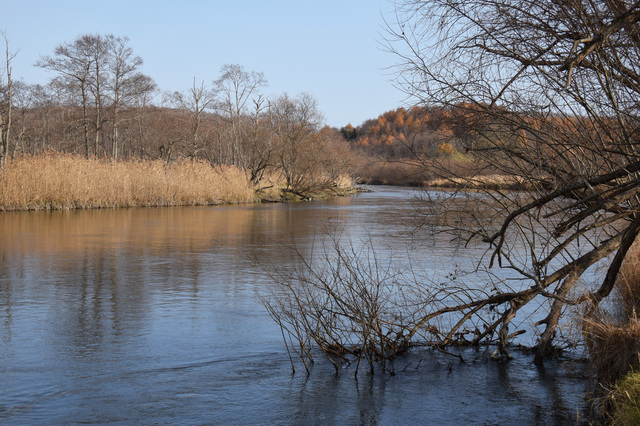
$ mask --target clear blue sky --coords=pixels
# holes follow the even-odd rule
[[[390,68],[397,59],[380,48],[383,30],[383,18],[394,11],[391,0],[341,0],[317,1],[251,0],[199,1],[75,0],[0,0],[0,29],[7,32],[11,49],[18,52],[12,63],[14,78],[21,78],[28,84],[45,84],[52,75],[32,65],[43,55],[50,55],[56,45],[71,41],[79,35],[89,33],[110,34],[128,36],[134,52],[144,60],[143,72],[152,77],[162,91],[184,91],[191,86],[194,78],[209,84],[218,77],[221,66],[225,64],[241,64],[246,70],[263,72],[270,85],[264,92],[268,95],[309,93],[315,97],[328,125],[340,127],[349,123],[356,124],[402,105],[403,94],[392,86]]]

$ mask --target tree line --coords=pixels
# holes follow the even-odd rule
[[[387,111],[375,118],[367,120],[356,128],[350,124],[340,129],[343,136],[362,152],[372,155],[376,155],[389,160],[407,159],[418,156],[436,157],[442,155],[451,154],[462,149],[460,140],[464,132],[455,109],[436,106],[415,105],[408,110],[403,107]]]
[[[342,174],[349,172],[349,148],[339,131],[323,126],[323,118],[313,97],[307,94],[292,96],[285,93],[267,99],[262,90],[269,85],[263,73],[245,70],[241,65],[229,64],[222,67],[217,77],[208,82],[194,79],[188,90],[177,92],[161,92],[152,78],[141,71],[143,59],[135,54],[127,37],[96,34],[86,34],[58,45],[50,55],[42,56],[34,65],[51,72],[52,76],[47,85],[27,84],[13,77],[11,63],[13,56],[5,34],[5,71],[0,88],[0,165],[17,154],[37,154],[53,150],[112,160],[129,159],[162,159],[168,163],[184,158],[207,161],[212,165],[233,165],[246,171],[252,183],[259,185],[267,171],[281,174],[289,190],[299,192],[332,184]]]

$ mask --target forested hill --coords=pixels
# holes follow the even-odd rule
[[[377,118],[367,120],[358,127],[354,127],[350,124],[340,129],[345,138],[364,151],[370,154],[376,154],[388,159],[397,159],[414,157],[418,154],[429,156],[450,155],[463,149],[462,144],[468,129],[469,117],[465,120],[463,116],[468,113],[469,105],[462,105],[456,109],[437,107],[424,107],[416,106],[408,110],[403,107],[385,112]]]

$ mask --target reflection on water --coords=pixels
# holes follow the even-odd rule
[[[380,246],[402,252],[414,241],[402,222],[413,214],[407,191],[383,189],[375,193],[323,202],[245,206],[12,213],[0,213],[0,424],[38,424],[86,422],[151,423],[415,423],[469,422],[508,423],[516,419],[544,423],[573,419],[584,388],[581,379],[571,379],[562,368],[558,379],[551,379],[553,372],[537,371],[526,356],[507,364],[487,362],[460,364],[436,354],[421,353],[400,361],[408,364],[403,372],[393,377],[379,375],[354,378],[349,368],[336,377],[331,367],[318,362],[309,377],[291,372],[280,334],[259,301],[258,293],[272,284],[253,259],[285,268],[289,259],[281,244],[293,237],[299,250],[308,252],[326,228],[345,229],[354,241],[373,238]],[[437,250],[425,243],[412,246],[411,256],[442,269],[442,259],[461,261],[459,255],[440,241]]]

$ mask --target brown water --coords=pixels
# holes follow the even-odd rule
[[[399,361],[401,372],[393,377],[383,374],[354,376],[349,368],[335,376],[332,366],[317,361],[310,375],[292,374],[281,336],[259,300],[259,294],[273,284],[253,258],[272,266],[289,265],[281,243],[293,238],[301,251],[309,253],[326,228],[344,228],[354,241],[373,238],[381,249],[411,254],[436,274],[458,265],[470,265],[473,253],[460,253],[448,240],[417,243],[402,221],[411,216],[410,190],[379,188],[373,193],[322,202],[197,208],[133,209],[55,212],[0,213],[0,424],[71,424],[78,423],[155,424],[437,424],[448,423],[511,424],[546,424],[574,422],[586,381],[559,363],[549,363],[544,370],[535,368],[529,355],[520,354],[510,363],[492,362],[472,351],[465,351],[466,364],[432,352],[417,352]]]

